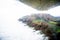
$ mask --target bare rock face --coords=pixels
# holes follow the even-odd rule
[[[58,0],[19,0],[22,2],[36,9],[41,10],[47,10],[52,7],[54,7],[60,5],[60,1]]]

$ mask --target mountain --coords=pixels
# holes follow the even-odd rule
[[[39,13],[41,14],[34,14],[25,16],[19,19],[19,21],[21,21],[25,22],[37,19],[42,19],[46,21],[50,21],[48,20],[53,21],[57,19],[49,14],[45,14]]]
[[[56,38],[56,33],[59,33],[60,31],[60,17],[56,17],[52,16],[49,14],[45,14],[39,13],[41,14],[34,14],[25,16],[19,19],[19,21],[21,21],[30,27],[31,27],[35,30],[38,31],[38,30],[42,32],[44,34],[46,34],[44,35],[50,38],[48,40],[52,39],[50,40],[56,40],[55,36]],[[58,38],[58,37],[57,36],[57,38]]]
[[[45,25],[46,26],[48,25],[48,26],[53,26],[52,28],[54,28],[54,25],[56,25],[57,24],[56,17],[53,16],[49,14],[43,14],[43,13],[40,13],[40,14],[31,14],[31,15],[27,15],[27,16],[25,16],[19,19],[19,21],[20,21],[26,24],[26,25],[28,25],[29,27],[34,27],[35,26],[36,27],[37,25],[42,25],[43,24],[43,26]],[[39,30],[39,27],[38,30]],[[41,24],[41,23],[43,23]]]

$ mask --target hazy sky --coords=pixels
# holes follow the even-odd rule
[[[37,12],[36,10],[32,8],[27,6],[20,2],[15,0],[0,0],[0,40],[2,39],[3,40],[36,40],[41,39],[42,40],[42,36],[40,36],[35,33],[30,29],[26,26],[25,27],[22,22],[21,24],[18,20],[20,18],[25,15],[33,14],[31,13],[34,12],[32,13]]]
[[[52,8],[47,11],[48,13],[52,15],[57,17],[60,16],[60,6],[59,6]]]
[[[5,40],[37,40],[42,39],[40,40],[44,39],[42,37],[42,35],[38,35],[34,32],[33,31],[32,29],[28,28],[28,27],[23,25],[23,23],[19,22],[18,19],[25,15],[28,15],[34,13],[41,13],[39,12],[44,13],[51,13],[51,15],[56,16],[60,16],[59,11],[60,13],[60,5],[58,9],[57,6],[55,10],[55,8],[51,9],[48,11],[42,11],[44,12],[40,11],[39,11],[28,6],[23,4],[23,3],[20,2],[15,0],[0,0],[0,39]],[[53,9],[54,9],[54,10],[53,11]]]

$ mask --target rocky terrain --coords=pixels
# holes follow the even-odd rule
[[[52,8],[50,7],[54,7],[60,5],[60,0],[19,0],[22,2],[36,9],[41,10],[46,10]]]
[[[49,40],[52,39],[50,40],[54,40],[56,39],[52,37],[54,37],[56,32],[59,32],[55,30],[57,29],[56,28],[60,25],[60,17],[56,17],[52,16],[49,14],[44,14],[40,13],[42,14],[34,14],[25,16],[19,19],[19,21],[21,21],[30,27],[31,27],[35,30],[37,31],[40,30],[44,35],[45,33],[45,36],[49,37]]]

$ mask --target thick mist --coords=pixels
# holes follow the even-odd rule
[[[14,0],[0,0],[0,40],[43,40],[43,35],[39,34],[36,33],[38,32],[32,32],[34,31],[27,26],[23,26],[26,25],[22,23],[17,20],[23,16],[28,15],[35,13],[50,13],[46,11],[40,11],[32,8],[18,1]],[[55,17],[56,15],[53,14]],[[58,16],[58,13],[57,15]]]

